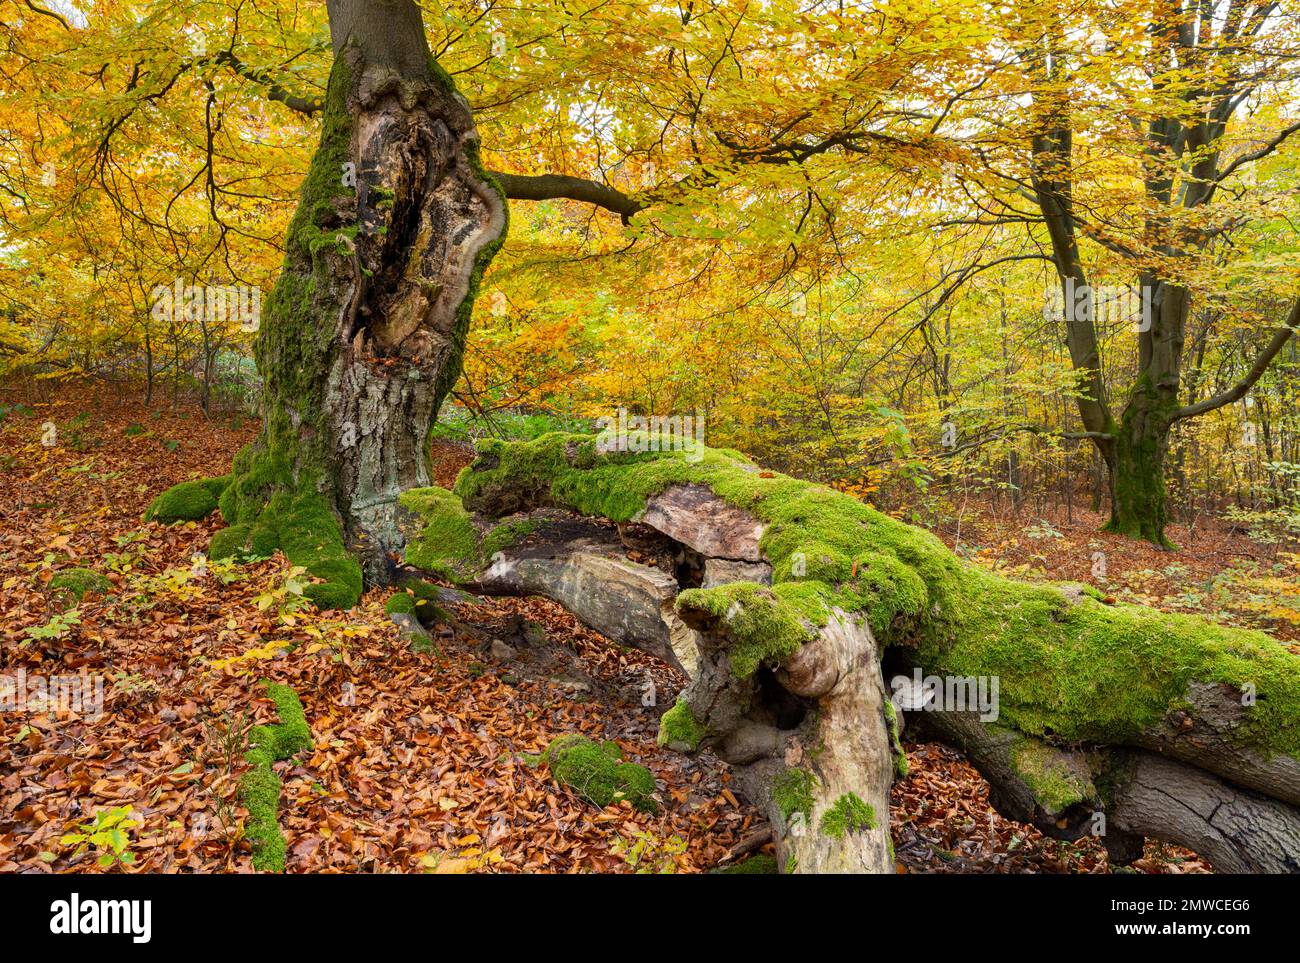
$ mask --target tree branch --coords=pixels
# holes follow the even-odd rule
[[[213,58],[214,62],[227,66],[237,74],[267,88],[267,99],[280,102],[294,111],[310,116],[323,109],[323,101],[294,94],[286,90],[275,81],[266,70],[255,68],[245,63],[231,51],[219,51]]]
[[[1274,137],[1257,149],[1242,155],[1231,162],[1215,178],[1216,183],[1222,182],[1232,173],[1244,165],[1264,158],[1273,152],[1292,135],[1300,131],[1300,120],[1277,132]]]
[[[1241,399],[1262,376],[1272,361],[1300,327],[1300,298],[1297,298],[1284,325],[1277,330],[1268,344],[1261,352],[1244,378],[1230,389],[1175,411],[1170,418],[1170,423],[1201,415]]]
[[[590,180],[566,175],[548,174],[530,176],[504,173],[492,171],[490,175],[496,179],[510,200],[531,200],[568,199],[591,204],[618,214],[624,223],[628,223],[633,215],[647,208],[648,204],[613,187]]]

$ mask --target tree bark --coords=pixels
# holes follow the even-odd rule
[[[323,582],[310,590],[319,604],[351,606],[366,582],[387,582],[402,539],[396,524],[396,498],[402,490],[429,484],[426,436],[459,371],[476,288],[506,229],[505,197],[479,164],[477,134],[468,104],[429,53],[418,8],[412,0],[333,0],[328,4],[335,59],[323,112],[321,139],[289,231],[283,270],[268,301],[254,352],[264,381],[261,434],[238,458],[219,505],[229,527],[214,539],[213,554],[267,553],[277,547]]]

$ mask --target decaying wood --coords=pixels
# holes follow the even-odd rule
[[[692,557],[694,580],[702,568],[735,580],[772,572],[758,545],[763,526],[699,486],[680,485],[652,499],[637,521],[658,540],[656,548],[628,557],[629,534],[602,523],[576,519],[557,527],[554,508],[538,514],[551,527],[498,554],[474,580],[474,589],[488,593],[535,594],[554,599],[611,639],[643,649],[682,669],[690,679],[682,698],[709,733],[706,744],[734,767],[738,786],[768,809],[781,867],[801,872],[890,872],[888,802],[896,759],[880,653],[863,617],[837,610],[813,639],[773,668],[742,679],[732,673],[726,620],[673,605],[687,577],[673,558]],[[1213,686],[1195,685],[1187,704],[1194,726],[1169,718],[1125,746],[1052,746],[966,711],[908,712],[910,722],[964,751],[991,785],[991,802],[1000,812],[1059,838],[1074,839],[1091,832],[1102,835],[1115,863],[1139,857],[1145,836],[1186,845],[1227,871],[1291,872],[1300,870],[1300,812],[1294,804],[1300,783],[1291,757],[1267,758],[1232,747],[1232,729],[1240,714],[1240,699]],[[1059,812],[1019,775],[1011,751],[1032,741],[1050,766],[1085,788]],[[774,784],[793,767],[816,773],[811,812],[788,819],[774,798]],[[828,810],[848,794],[870,806],[876,817],[874,826],[837,836],[819,830]],[[526,496],[511,507],[527,509]]]

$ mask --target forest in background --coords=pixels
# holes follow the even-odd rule
[[[1117,417],[1141,372],[1136,285],[1148,274],[1190,291],[1178,403],[1211,399],[1244,380],[1297,297],[1296,16],[1283,5],[1232,6],[1241,40],[1214,37],[1163,73],[1155,3],[1015,5],[897,3],[872,14],[830,3],[593,4],[540,10],[490,2],[433,6],[426,14],[432,50],[473,104],[489,169],[521,175],[558,170],[609,185],[640,207],[629,217],[561,197],[513,207],[508,241],[484,283],[455,403],[487,433],[501,412],[587,421],[618,412],[704,415],[710,445],[740,448],[773,467],[898,505],[946,509],[977,491],[1006,505],[1107,502],[1104,462],[1082,432],[1077,398],[1096,394],[1071,359],[1050,227],[1034,197],[1036,124],[1066,104],[1072,129],[1071,180],[1079,259],[1097,291],[1098,374]],[[89,372],[144,382],[163,398],[183,390],[255,397],[251,325],[234,310],[156,310],[158,287],[241,286],[262,298],[280,265],[285,229],[311,152],[330,59],[325,23],[311,4],[96,4],[94,16],[9,3],[4,15],[3,109],[0,372],[55,380]],[[1174,427],[1165,468],[1178,520],[1231,510],[1294,533],[1297,498],[1296,347],[1292,339],[1244,396]],[[1150,124],[1213,98],[1205,78],[1231,78],[1232,115],[1217,141],[1213,203],[1179,203],[1195,176],[1186,174],[1158,218],[1152,216]],[[1015,55],[1033,41],[1052,45],[1041,62]],[[1196,145],[1183,145],[1170,164],[1196,161]]]

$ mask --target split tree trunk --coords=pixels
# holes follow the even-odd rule
[[[347,582],[348,592],[330,594],[324,601],[348,601],[357,579],[345,570],[348,556],[359,559],[367,581],[386,582],[391,569],[389,555],[402,547],[395,523],[396,497],[402,490],[430,483],[425,441],[441,403],[458,377],[476,286],[505,233],[506,203],[496,184],[482,171],[470,107],[429,53],[418,9],[411,0],[330,0],[329,11],[335,58],[320,139],[289,234],[283,271],[269,299],[255,352],[264,381],[261,435],[237,458],[231,483],[220,505],[232,530],[219,543],[224,553],[282,547],[291,560],[325,579]]]

